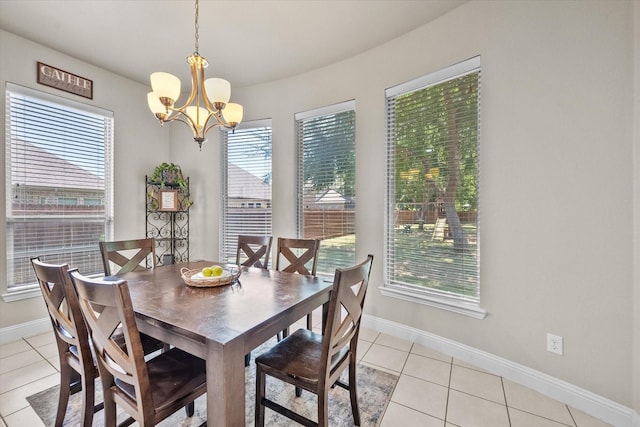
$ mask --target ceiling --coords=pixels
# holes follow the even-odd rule
[[[226,78],[236,88],[284,78],[334,63],[396,38],[448,12],[468,0],[199,0],[199,53],[210,61],[206,76]],[[0,0],[0,28],[147,85],[150,72],[165,71],[177,75],[185,83],[190,78],[185,58],[195,51],[195,1],[189,0]]]

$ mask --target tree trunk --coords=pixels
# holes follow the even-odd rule
[[[452,102],[448,85],[443,88],[447,110],[447,126],[448,130],[447,155],[447,163],[449,170],[449,179],[443,197],[446,215],[450,233],[453,237],[455,250],[462,250],[466,248],[468,242],[465,234],[458,214],[455,208],[455,200],[459,178],[458,138],[456,109]]]

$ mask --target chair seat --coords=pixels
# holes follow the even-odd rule
[[[273,376],[285,375],[304,382],[309,386],[317,385],[319,372],[318,367],[322,354],[322,335],[306,329],[299,329],[278,343],[268,351],[256,358],[255,363],[260,365]],[[332,357],[330,371],[345,358],[349,351],[348,345]]]
[[[171,349],[147,361],[147,368],[154,405],[159,412],[183,397],[194,393],[195,389],[202,388],[203,393],[206,389],[206,373],[204,360],[176,348]],[[135,390],[133,386],[116,379],[115,383],[126,395],[134,401],[136,400]]]

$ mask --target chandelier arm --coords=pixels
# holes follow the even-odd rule
[[[205,107],[209,112],[211,114],[215,115],[217,110],[213,108],[209,100],[209,98],[206,92],[205,78],[204,73],[204,67],[200,67],[200,88],[202,93],[202,97],[204,101]]]
[[[169,108],[169,111],[175,113],[161,120],[159,119],[161,122],[162,123],[166,123],[174,121],[177,119],[179,119],[181,117],[182,113],[175,109],[171,108]]]
[[[215,119],[215,123],[213,123],[207,127],[206,128],[205,133],[209,131],[211,129],[218,126],[223,127],[227,129],[234,129],[224,121],[216,114],[212,114],[212,115]]]
[[[190,64],[191,72],[191,78],[192,82],[191,87],[191,91],[189,96],[185,103],[180,107],[173,107],[169,109],[180,112],[185,112],[186,107],[190,106],[191,103],[195,97],[197,89],[197,83],[196,64]]]
[[[173,119],[184,124],[189,127],[193,131],[197,131],[197,127],[195,123],[191,118],[191,117],[185,114],[181,114]],[[194,135],[194,140],[200,139],[203,140],[205,139],[204,136],[206,133],[206,131],[201,131]],[[209,114],[202,129],[205,129],[207,123],[212,115]]]

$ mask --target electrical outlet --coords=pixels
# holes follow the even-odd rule
[[[547,333],[547,351],[561,355],[563,355],[563,337],[559,336],[549,333]]]

